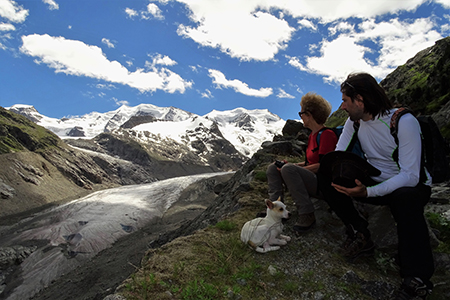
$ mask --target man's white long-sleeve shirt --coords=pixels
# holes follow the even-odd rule
[[[358,139],[369,163],[381,171],[381,175],[376,177],[371,177],[380,184],[371,187],[367,187],[367,197],[373,197],[386,195],[401,187],[413,187],[417,185],[420,179],[421,157],[421,131],[420,126],[416,118],[410,114],[405,114],[399,119],[398,130],[399,149],[398,154],[398,166],[393,157],[394,150],[398,147],[394,139],[390,132],[390,124],[391,118],[396,109],[392,109],[387,116],[378,116],[373,120],[366,121],[360,120],[360,124],[358,132]],[[344,151],[346,150],[355,131],[353,126],[353,122],[349,118],[345,123],[343,131],[336,146],[336,150]],[[431,176],[427,173],[427,185],[431,185]]]

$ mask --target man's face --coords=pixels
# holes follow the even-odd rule
[[[342,100],[343,102],[341,106],[341,109],[345,110],[348,114],[350,118],[350,120],[355,121],[359,120],[363,118],[364,109],[364,105],[361,97],[358,95],[354,101],[348,96],[346,96],[343,92],[342,96]]]

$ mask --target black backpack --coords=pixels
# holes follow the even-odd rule
[[[420,125],[422,133],[422,156],[421,161],[422,165],[421,170],[421,182],[426,181],[426,175],[424,171],[424,167],[426,168],[432,177],[432,183],[440,183],[446,181],[450,175],[450,168],[446,153],[447,147],[439,129],[431,116],[418,116],[417,119]],[[410,113],[414,115],[410,109],[405,107],[402,107],[397,110],[392,117],[390,126],[391,132],[398,146],[398,139],[397,135],[398,131],[398,124],[400,117],[407,113]],[[394,160],[398,163],[398,147],[394,153]]]
[[[364,153],[362,150],[357,134],[359,127],[359,122],[354,122],[354,126],[355,132],[351,140],[349,145],[346,150],[352,152],[365,159]],[[328,129],[333,131],[336,135],[339,141],[339,138],[343,130],[343,126],[339,126],[335,127],[325,127],[321,129],[320,130],[316,138],[317,146],[316,148],[311,151],[316,152],[319,148],[320,142],[320,138],[323,131]]]

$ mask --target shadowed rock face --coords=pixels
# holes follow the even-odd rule
[[[379,83],[386,91],[391,100],[395,103],[409,106],[416,112],[422,114],[433,114],[440,111],[450,99],[450,37],[437,41],[434,46],[428,48],[421,51],[403,65],[399,67],[387,76]],[[441,128],[445,124],[439,124]]]
[[[77,126],[73,128],[69,131],[68,135],[72,137],[84,137],[85,135],[83,128]]]
[[[132,116],[130,119],[120,126],[120,128],[129,129],[130,129],[141,124],[143,124],[153,122],[157,120],[154,116],[150,115],[140,115],[138,116]]]

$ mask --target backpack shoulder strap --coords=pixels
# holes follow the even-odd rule
[[[392,156],[395,162],[397,163],[398,167],[400,167],[398,163],[399,159],[398,154],[398,147],[399,143],[398,136],[398,125],[400,117],[408,113],[412,114],[414,116],[413,112],[410,108],[406,107],[401,107],[392,115],[390,125],[390,130],[391,134],[394,138],[397,147],[394,152]],[[421,153],[421,157],[420,178],[420,182],[425,182],[427,178],[425,171],[425,151],[423,137],[421,136],[422,140]]]
[[[398,137],[398,124],[400,117],[404,115],[405,114],[409,113],[413,114],[411,109],[410,109],[406,107],[402,107],[398,109],[397,110],[393,115],[392,115],[390,123],[390,130],[391,134],[394,138],[397,145],[399,144]]]
[[[320,129],[317,135],[316,140],[317,147],[312,150],[312,152],[315,152],[319,150],[320,144],[320,140],[322,132],[328,129],[332,130],[333,129],[326,127],[324,127]]]
[[[354,131],[353,135],[348,146],[347,145],[346,151],[351,152],[355,146],[355,145],[358,141],[358,133],[360,125],[360,124],[359,120],[355,121],[354,121],[353,125]]]

